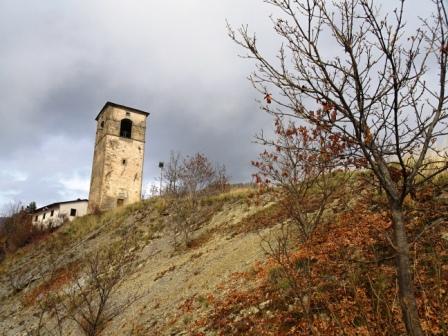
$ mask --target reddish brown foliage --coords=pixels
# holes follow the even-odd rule
[[[266,93],[266,96],[265,94],[264,98],[267,104],[271,104],[272,102],[272,95],[270,93]]]
[[[397,296],[396,271],[393,263],[394,251],[390,246],[387,236],[391,232],[389,215],[374,203],[376,211],[372,211],[372,194],[368,194],[357,204],[356,211],[341,212],[332,223],[315,231],[305,243],[291,255],[296,265],[295,280],[299,286],[311,285],[312,295],[308,300],[311,308],[312,328],[316,335],[396,335],[406,333]],[[290,284],[279,272],[277,263],[272,260],[263,265],[257,265],[252,272],[238,273],[221,288],[226,295],[215,301],[213,310],[206,321],[197,321],[198,326],[206,325],[220,335],[309,335],[309,328],[304,313]],[[444,335],[447,331],[446,320],[448,312],[446,293],[448,286],[448,242],[440,237],[447,227],[446,222],[436,222],[441,225],[424,226],[448,215],[448,209],[438,207],[433,203],[427,203],[424,210],[409,212],[409,216],[415,216],[408,226],[413,237],[419,238],[413,245],[416,279],[419,289],[417,300],[424,330],[430,335]],[[305,279],[300,269],[303,260],[311,260],[310,278]],[[249,290],[245,289],[248,283],[253,287]]]
[[[32,242],[33,239],[40,235],[40,231],[32,225],[32,216],[23,210],[13,214],[8,218],[6,220],[4,224],[5,227],[4,232],[6,243],[7,249],[13,252],[22,247]]]
[[[64,286],[70,283],[76,276],[79,266],[76,261],[54,271],[52,275],[48,280],[33,288],[30,292],[26,294],[23,300],[23,304],[26,306],[30,306],[34,304],[40,297],[44,297],[53,292],[55,292]]]

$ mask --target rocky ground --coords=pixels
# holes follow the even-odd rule
[[[126,258],[125,269],[107,304],[117,310],[100,335],[195,335],[307,335],[310,318],[317,335],[404,335],[404,326],[401,319],[392,249],[390,245],[391,225],[385,197],[360,174],[347,185],[330,201],[323,214],[323,223],[305,242],[294,244],[292,251],[295,283],[300,287],[293,289],[290,279],[285,279],[280,266],[267,257],[268,245],[289,221],[274,195],[270,193],[260,193],[250,188],[234,188],[224,193],[202,196],[186,220],[183,216],[179,201],[164,197],[156,197],[134,205],[98,215],[83,217],[7,256],[0,266],[0,335],[84,335],[72,320],[64,320],[63,331],[59,334],[54,313],[42,313],[42,305],[52,293],[67,293],[75,284],[86,280],[77,271],[86,259],[100,251],[112,250]],[[418,291],[417,299],[424,329],[428,335],[445,335],[448,329],[445,323],[448,310],[446,290],[448,282],[448,189],[444,183],[443,187],[427,188],[419,192],[417,200],[405,199],[406,215],[414,259]],[[172,229],[185,220],[193,224],[189,244],[185,244],[182,232],[175,233]],[[305,320],[301,305],[306,298],[315,313]],[[300,269],[303,260],[310,260],[311,273],[305,279]],[[311,288],[308,294],[301,293],[303,288]],[[38,330],[39,320],[44,327]]]
[[[126,253],[132,255],[133,269],[120,283],[111,300],[116,303],[132,299],[133,303],[107,324],[104,335],[182,335],[187,324],[206,313],[208,306],[205,299],[210,293],[219,293],[218,286],[224,283],[235,272],[248,271],[257,260],[265,259],[261,243],[262,237],[269,233],[272,228],[247,233],[240,230],[241,221],[274,204],[268,199],[257,205],[247,200],[255,191],[244,189],[206,200],[197,210],[202,214],[197,217],[206,219],[194,230],[192,246],[188,248],[182,245],[175,248],[173,244],[173,233],[169,224],[173,219],[169,208],[157,201],[149,201],[121,213],[111,214],[98,225],[80,232],[64,226],[50,237],[26,247],[15,255],[11,256],[1,265],[0,286],[0,332],[4,335],[26,335],[37,326],[39,314],[39,297],[30,305],[27,298],[47,280],[51,269],[74,263],[90,253],[105,248],[114,241],[120,240],[125,233],[133,239]],[[186,318],[179,313],[180,307],[193,298],[204,301],[204,305]],[[68,323],[63,335],[79,335],[76,326]],[[90,225],[85,220],[66,225]],[[53,324],[48,316],[48,325]],[[58,240],[63,240],[62,246]]]

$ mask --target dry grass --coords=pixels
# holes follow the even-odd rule
[[[143,201],[129,205],[125,207],[118,208],[96,215],[88,215],[76,218],[74,221],[64,226],[59,230],[59,234],[72,241],[80,240],[96,230],[103,228],[107,231],[118,227],[132,214],[150,205],[154,201],[150,200],[148,201]]]
[[[404,333],[404,326],[399,318],[401,313],[396,298],[397,292],[393,262],[394,251],[388,242],[386,236],[390,229],[390,219],[386,211],[371,197],[376,191],[372,188],[356,202],[353,209],[342,209],[327,224],[312,235],[310,241],[291,251],[292,264],[299,289],[311,285],[312,295],[306,297],[312,314],[311,323],[318,334],[325,335],[345,334],[350,335],[398,335]],[[256,286],[247,290],[241,288],[241,283],[226,281],[222,291],[227,294],[214,303],[212,312],[207,318],[196,321],[196,325],[207,326],[211,333],[230,335],[306,335],[309,330],[306,312],[300,303],[304,296],[297,296],[289,279],[273,260],[261,265],[256,272],[237,276],[238,281]],[[408,209],[410,219],[409,226],[418,286],[418,302],[424,330],[429,335],[447,335],[448,326],[445,322],[448,310],[448,301],[446,297],[447,275],[447,242],[442,238],[447,229],[446,219],[448,208],[441,208],[436,198]],[[274,206],[245,219],[245,226],[250,227],[262,225],[264,221],[269,225],[269,218],[276,218]],[[311,261],[311,275],[309,279],[303,277],[302,262],[306,257]]]
[[[254,187],[233,187],[229,191],[222,193],[202,196],[200,199],[200,205],[211,205],[217,203],[226,203],[233,202],[238,200],[247,199],[253,198],[257,193],[257,189]]]

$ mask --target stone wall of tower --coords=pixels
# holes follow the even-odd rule
[[[104,169],[106,142],[104,136],[97,130],[92,170],[89,196],[89,200],[88,209],[89,213],[95,212],[95,211],[100,209],[102,184],[104,174],[103,173]]]
[[[146,121],[147,115],[134,112],[121,107],[109,106],[99,115],[97,122],[97,131],[89,199],[89,211],[112,209],[120,205],[127,205],[141,200],[142,186],[142,179],[144,156],[145,143]],[[120,127],[121,121],[126,118],[132,120],[132,133],[131,138],[120,137]]]

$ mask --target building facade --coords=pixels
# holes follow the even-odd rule
[[[54,228],[59,226],[66,221],[71,221],[78,217],[83,216],[87,214],[88,200],[86,199],[79,199],[70,201],[63,202],[53,203],[43,207],[36,209],[33,214],[33,218],[32,223],[41,229],[45,229]]]
[[[149,113],[129,107],[107,102],[96,118],[97,124],[95,145],[90,188],[88,209],[90,213],[107,210],[140,201],[142,192],[142,181],[144,157],[146,128],[146,120]]]

